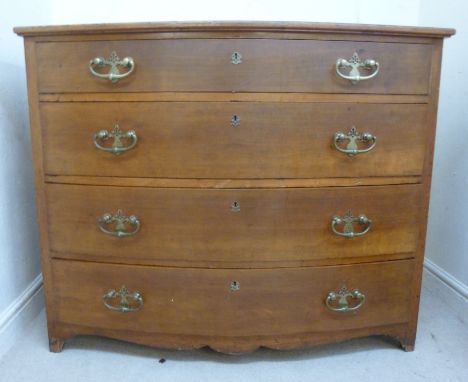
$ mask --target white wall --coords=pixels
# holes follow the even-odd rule
[[[465,136],[468,131],[468,64],[468,25],[467,20],[468,4],[466,0],[447,0],[441,3],[440,0],[425,0],[421,1],[420,18],[421,25],[442,26],[457,28],[457,34],[445,41],[443,58],[437,133],[429,219],[426,256],[433,262],[466,286],[468,286],[468,233],[466,229],[468,225],[468,152]]]
[[[11,31],[14,25],[23,24],[47,23],[51,21],[50,10],[47,6],[48,2],[43,0],[30,1],[16,0],[1,8],[0,37],[0,130],[1,134],[0,145],[0,292],[0,312],[12,302],[39,273],[39,251],[34,198],[34,186],[32,169],[24,58],[23,41]]]
[[[22,39],[12,33],[13,26],[21,24],[51,23],[49,0],[16,0],[1,5],[0,22],[0,162],[0,355],[12,336],[5,335],[12,317],[17,317],[20,310],[34,314],[33,310],[28,311],[25,302],[30,302],[29,297],[34,294],[40,284],[38,277],[40,270],[38,235],[36,225],[36,212],[34,198],[34,187],[31,156],[23,45]],[[15,328],[20,327],[16,323]]]
[[[418,22],[419,6],[420,0],[395,0],[391,1],[361,0],[336,0],[332,1],[314,0],[232,0],[228,1],[216,0],[200,0],[196,1],[184,0],[159,1],[155,0],[135,0],[130,2],[125,0],[103,1],[96,1],[88,0],[76,1],[52,0],[52,18],[55,23],[91,23],[143,21],[204,20],[272,20],[333,22],[370,23],[409,25],[414,25]]]
[[[104,1],[86,0],[76,1],[54,0],[1,0],[0,45],[0,130],[2,134],[0,156],[0,319],[4,313],[39,273],[39,256],[34,199],[26,98],[26,89],[22,40],[12,33],[12,26],[23,25],[179,20],[272,20],[346,22],[405,25],[437,25],[458,28],[458,35],[447,42],[445,50],[433,188],[431,204],[427,253],[434,262],[468,286],[468,258],[465,254],[468,246],[468,235],[464,234],[464,220],[468,210],[468,198],[463,197],[468,185],[468,163],[464,140],[464,126],[468,120],[467,89],[459,84],[468,84],[466,58],[468,28],[463,19],[468,12],[468,4],[461,0],[445,0],[441,6],[439,0],[398,0],[392,1],[358,0],[336,0],[332,2],[309,0],[274,1],[270,0],[240,0],[232,1],[208,0],[190,1],[120,0]]]

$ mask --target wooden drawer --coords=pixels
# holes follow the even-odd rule
[[[44,145],[45,173],[56,175],[75,175],[183,178],[303,178],[394,176],[421,175],[426,145],[426,105],[381,104],[277,103],[181,102],[133,102],[129,103],[103,102],[99,103],[41,103],[41,109]],[[123,132],[134,130],[139,140],[134,148],[119,155],[99,150],[93,143],[93,135],[102,129],[110,132],[117,123]],[[369,152],[351,157],[337,150],[333,143],[336,132],[348,133],[353,125],[360,133],[369,132],[377,138],[375,148]],[[98,140],[98,144],[111,146],[114,139]],[[235,114],[241,122],[233,128],[230,121]],[[371,143],[359,143],[359,149],[367,149]],[[131,144],[132,140],[125,140],[123,146]],[[345,149],[347,141],[337,145]]]
[[[52,277],[55,282],[53,292],[57,307],[57,322],[92,327],[97,335],[100,329],[111,331],[138,331],[148,333],[180,334],[210,336],[277,336],[300,333],[317,332],[336,332],[372,326],[376,327],[407,322],[409,318],[409,307],[414,260],[355,265],[308,268],[268,269],[245,270],[235,269],[210,269],[133,266],[54,260],[52,264]],[[103,303],[103,296],[110,288],[119,291],[124,284],[130,292],[139,291],[144,305],[137,311],[124,313],[108,309]],[[325,302],[330,292],[336,292],[345,287],[349,290],[358,289],[365,297],[362,307],[352,312],[337,312],[329,310]],[[112,307],[120,308],[120,298],[110,298],[105,301]],[[141,304],[129,296],[128,300],[130,308],[136,308]],[[355,307],[361,299],[349,299],[349,307]],[[337,307],[333,301],[329,301],[330,307]],[[235,280],[238,289],[231,287]]]
[[[150,92],[179,91],[292,92],[349,93],[428,94],[432,47],[428,44],[383,43],[343,41],[240,39],[169,39],[164,40],[91,41],[75,42],[50,42],[38,43],[36,48],[39,91],[43,93],[70,92]],[[97,57],[108,58],[113,50],[122,58],[129,56],[135,60],[135,69],[129,76],[116,83],[93,77],[88,67],[90,59]],[[335,65],[338,58],[349,59],[356,50],[362,59],[374,59],[380,63],[380,70],[375,78],[354,85],[336,74]],[[234,52],[242,54],[242,62],[238,64],[230,63]],[[369,74],[364,69],[363,76]]]
[[[382,259],[388,254],[411,253],[416,250],[419,228],[421,187],[417,185],[328,188],[316,189],[178,189],[60,185],[48,184],[46,188],[50,247],[56,257],[128,263],[203,266],[251,266],[275,262],[287,265],[318,261],[340,262],[360,259]],[[98,226],[97,219],[105,213],[115,214],[121,208],[126,216],[135,214],[140,220],[140,230],[133,236],[120,238],[103,233]],[[332,232],[331,223],[333,215],[343,216],[350,209],[355,215],[364,214],[373,221],[367,235],[351,238],[338,236]],[[136,229],[136,225],[129,224],[125,227],[129,232]],[[368,226],[355,224],[356,233]],[[233,202],[238,202],[239,212],[233,211]],[[102,223],[103,228],[111,230],[116,227]],[[336,225],[338,233],[343,230],[342,225]]]

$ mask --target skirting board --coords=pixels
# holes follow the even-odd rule
[[[463,297],[468,300],[468,286],[464,284],[429,259],[427,257],[424,262],[424,265],[427,270],[433,274],[450,287]]]
[[[42,290],[42,274],[39,274],[19,296],[2,312],[0,312],[0,359],[21,336],[34,319],[41,311],[44,307],[44,300]]]
[[[445,302],[454,313],[464,320],[468,317],[468,286],[464,284],[430,260],[426,258],[424,262],[424,267],[425,271],[423,277],[423,287],[431,293],[435,294]]]

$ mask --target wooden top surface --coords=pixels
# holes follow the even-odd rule
[[[210,22],[154,22],[132,23],[97,24],[65,25],[18,27],[14,28],[14,32],[22,36],[72,35],[108,33],[138,33],[192,31],[232,31],[255,32],[314,32],[382,35],[436,37],[448,37],[455,34],[455,30],[447,28],[437,28],[358,24],[319,23],[305,22],[281,22],[259,21],[214,21]]]

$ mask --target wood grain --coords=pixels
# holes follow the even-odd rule
[[[426,44],[381,43],[363,42],[300,40],[211,39],[170,40],[67,42],[37,43],[39,89],[41,93],[74,92],[144,92],[177,91],[290,92],[352,93],[428,94],[431,46]],[[93,77],[88,68],[89,60],[95,57],[108,57],[113,50],[122,57],[131,56],[135,60],[136,69],[130,76],[116,83]],[[381,67],[379,75],[371,81],[363,81],[355,85],[349,81],[339,78],[335,71],[335,63],[338,58],[350,58],[356,50],[363,59],[372,58],[380,62]],[[236,65],[231,64],[231,54],[236,51],[242,53],[243,63]]]
[[[61,253],[60,257],[113,262],[165,264],[176,264],[181,261],[190,262],[195,266],[200,262],[228,263],[232,266],[249,267],[250,262],[265,263],[284,260],[297,261],[316,259],[333,259],[338,262],[344,258],[371,256],[378,260],[381,255],[396,253],[409,253],[415,251],[419,232],[419,198],[422,189],[417,185],[378,187],[295,189],[233,190],[162,189],[79,186],[48,184],[47,191],[50,244],[53,251]],[[96,219],[104,213],[115,213],[120,207],[125,213],[137,215],[141,221],[141,230],[134,237],[118,238],[104,234],[98,228]],[[354,214],[365,214],[373,220],[373,227],[366,236],[352,239],[337,236],[332,233],[330,226],[332,216],[345,214],[350,208]],[[240,202],[241,212],[231,212],[232,201]]]
[[[292,93],[244,93],[222,92],[205,92],[201,93],[187,92],[131,93],[109,93],[101,92],[99,93],[45,93],[39,95],[39,101],[44,102],[304,102],[308,103],[312,102],[325,103],[368,103],[373,104],[377,103],[390,104],[427,104],[429,99],[429,95],[397,95],[375,94],[348,94]]]
[[[327,332],[312,332],[293,335],[249,336],[201,336],[186,334],[179,335],[156,332],[148,332],[132,330],[115,330],[103,327],[99,328],[77,324],[63,323],[56,323],[54,332],[64,340],[80,335],[89,335],[102,336],[160,348],[165,348],[177,350],[190,350],[208,347],[216,351],[233,355],[243,354],[254,351],[260,347],[264,347],[277,350],[288,350],[338,342],[368,336],[384,336],[383,341],[392,344],[398,343],[403,345],[408,323],[379,326],[369,326],[358,329],[348,330],[339,330]]]
[[[416,184],[421,182],[421,176],[389,177],[344,178],[286,179],[187,179],[165,178],[138,178],[98,176],[63,176],[45,175],[45,181],[49,183],[86,185],[119,186],[128,187],[179,188],[206,188],[225,189],[248,188],[305,188],[328,187],[341,187],[364,186],[409,184]]]
[[[281,33],[270,31],[227,31],[200,31],[196,32],[176,31],[136,33],[131,35],[131,41],[147,40],[190,39],[231,39],[282,40],[304,40],[370,42],[387,43],[426,44],[431,45],[434,38],[433,36],[407,36],[403,38],[400,36],[395,35],[343,33],[339,34],[332,32],[327,33],[321,32],[291,32]],[[101,33],[103,34],[61,35],[44,35],[31,37],[37,42],[68,42],[73,41],[77,42],[92,41],[115,41],[128,40],[130,35],[123,33]]]
[[[408,287],[414,268],[413,260],[356,265],[311,268],[271,269],[251,270],[171,268],[142,267],[55,260],[52,262],[53,276],[58,284],[53,296],[60,302],[58,309],[58,322],[106,329],[126,331],[132,328],[151,333],[179,334],[207,336],[292,336],[300,333],[346,331],[373,326],[407,323],[409,315],[410,288]],[[123,284],[131,291],[139,291],[143,297],[144,303],[142,309],[136,312],[124,314],[110,310],[103,305],[102,296],[110,289],[119,290]],[[343,314],[328,310],[325,304],[326,295],[331,291],[337,291],[344,286],[350,289],[358,288],[366,296],[363,308],[353,313]],[[240,289],[232,292],[230,286],[233,279],[239,283]],[[120,303],[119,299],[109,301],[116,306]]]
[[[43,277],[43,286],[45,297],[45,307],[49,337],[51,340],[55,329],[55,323],[56,307],[54,302],[51,297],[54,286],[51,276],[51,265],[49,259],[49,245],[47,215],[43,166],[43,152],[44,148],[42,140],[38,94],[37,64],[35,52],[35,43],[32,39],[26,38],[24,42],[28,92],[29,114],[33,163],[34,178],[35,186],[36,208],[41,260],[41,269]],[[59,342],[51,341],[51,348],[60,349]]]
[[[45,151],[45,173],[53,175],[108,176],[175,178],[261,179],[274,178],[342,178],[384,176],[416,176],[421,174],[425,151],[426,105],[412,105],[289,103],[180,102],[134,103],[75,103],[41,103],[41,110]],[[94,134],[103,129],[111,131],[116,123],[125,131],[134,129],[139,139],[137,146],[130,151],[117,156],[97,149],[92,142]],[[336,150],[332,142],[336,132],[348,132],[353,125],[360,133],[369,132],[377,136],[377,145],[371,152],[351,157]],[[232,115],[240,117],[240,126],[231,127]]]
[[[426,151],[423,176],[423,190],[421,204],[420,233],[418,244],[415,273],[412,282],[411,318],[407,333],[403,346],[406,351],[413,351],[415,346],[417,325],[418,320],[420,297],[425,249],[430,195],[436,130],[437,118],[437,108],[439,96],[439,88],[441,68],[443,40],[438,40],[434,45],[432,60],[433,60],[431,79],[430,113],[428,116]]]

